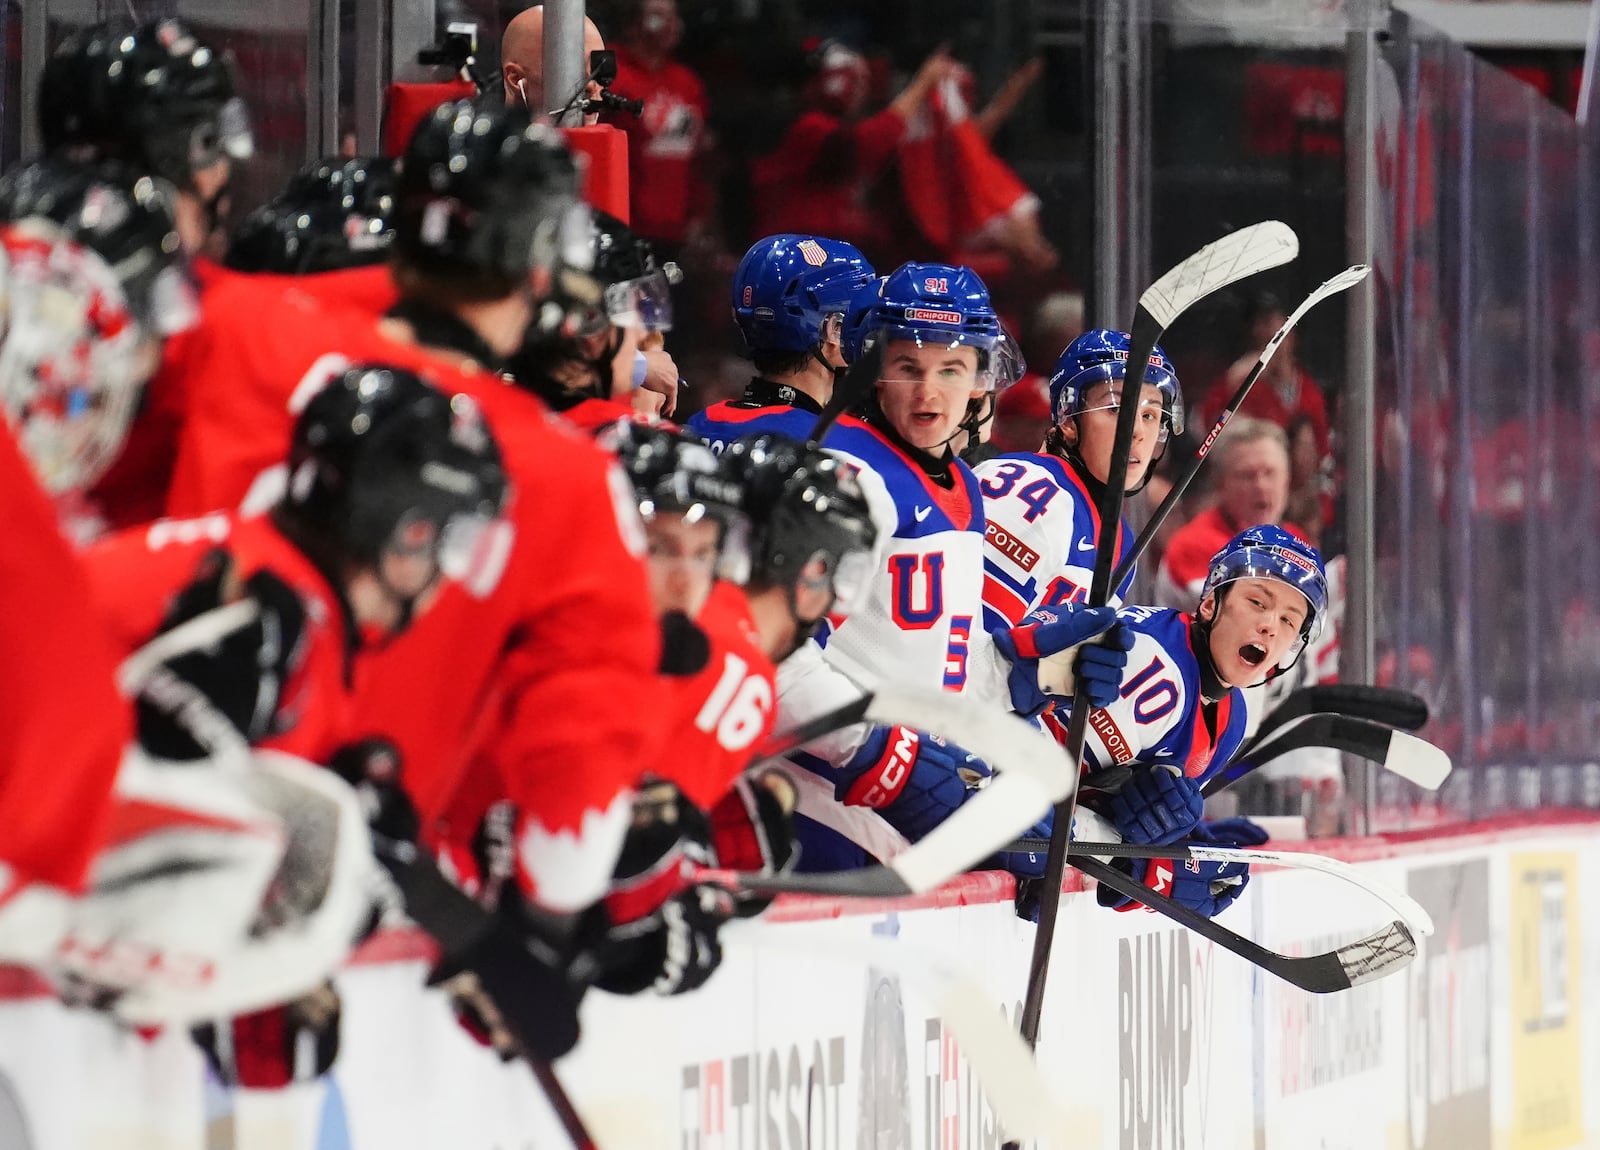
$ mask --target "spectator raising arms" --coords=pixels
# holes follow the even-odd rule
[[[861,54],[839,42],[828,40],[807,47],[806,61],[809,74],[803,93],[804,110],[773,151],[755,160],[753,171],[758,235],[792,232],[823,234],[851,243],[869,253],[883,248],[890,228],[867,205],[868,193],[893,160],[910,121],[942,80],[951,74],[955,62],[941,49],[928,57],[905,89],[882,111],[864,118],[869,82],[868,66]]]

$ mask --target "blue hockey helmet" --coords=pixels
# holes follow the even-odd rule
[[[1287,584],[1304,595],[1308,603],[1308,612],[1300,630],[1300,642],[1295,649],[1296,653],[1321,633],[1328,608],[1328,588],[1324,564],[1318,551],[1280,526],[1258,525],[1238,533],[1212,558],[1201,592],[1202,600],[1230,582],[1246,578],[1268,579]]]
[[[971,346],[979,352],[978,386],[989,391],[1012,381],[1013,364],[1020,364],[1020,356],[1004,331],[981,279],[969,268],[943,264],[909,262],[878,282],[874,291],[864,291],[854,298],[846,318],[845,355],[852,360],[876,340],[915,342],[918,346],[950,347]],[[997,355],[1004,345],[1014,351]]]
[[[1128,333],[1106,329],[1092,329],[1075,338],[1062,353],[1049,380],[1049,392],[1053,420],[1058,427],[1068,419],[1089,410],[1116,409],[1119,397],[1113,396],[1108,403],[1091,408],[1086,405],[1088,392],[1099,382],[1125,378],[1131,343]],[[1164,419],[1159,442],[1164,442],[1169,434],[1181,434],[1184,424],[1184,409],[1179,381],[1165,352],[1158,345],[1152,352],[1144,377],[1146,384],[1156,386],[1161,391]]]
[[[751,353],[805,353],[821,343],[823,325],[830,315],[844,315],[853,292],[876,275],[873,268],[854,245],[818,236],[781,233],[758,241],[744,255],[732,283],[733,317]]]

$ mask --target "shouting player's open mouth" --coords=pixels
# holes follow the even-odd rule
[[[1258,667],[1266,660],[1268,653],[1266,648],[1260,644],[1252,642],[1241,646],[1239,650],[1239,657],[1248,667]]]

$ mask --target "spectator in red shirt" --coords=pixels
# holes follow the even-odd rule
[[[863,119],[869,84],[868,62],[857,52],[837,41],[825,40],[810,48],[806,56],[810,75],[803,92],[804,110],[775,149],[753,164],[757,236],[789,232],[825,235],[849,242],[868,253],[883,250],[892,228],[867,205],[869,191],[892,163],[911,118],[955,66],[942,48],[928,57],[905,89],[884,110]]]
[[[626,23],[624,37],[616,51],[618,71],[613,87],[619,94],[644,101],[639,117],[623,115],[616,122],[628,133],[631,225],[637,234],[672,250],[698,238],[710,213],[711,197],[705,169],[707,101],[703,83],[693,71],[673,58],[684,31],[676,0],[634,0]]]
[[[1319,461],[1331,460],[1327,406],[1322,387],[1300,366],[1296,354],[1297,333],[1287,335],[1240,410],[1239,414],[1269,421],[1287,432],[1297,417],[1303,417],[1311,423]],[[1255,296],[1251,303],[1248,347],[1207,396],[1202,406],[1200,424],[1201,428],[1213,426],[1223,409],[1256,362],[1263,347],[1288,317],[1279,299],[1265,291]]]
[[[1195,602],[1213,556],[1240,530],[1258,524],[1280,525],[1302,539],[1305,535],[1297,526],[1282,521],[1289,495],[1290,460],[1287,436],[1281,428],[1265,420],[1235,417],[1213,449],[1216,484],[1216,505],[1196,516],[1172,536],[1157,576],[1156,604],[1176,608]]]

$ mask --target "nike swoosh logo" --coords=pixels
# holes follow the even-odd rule
[[[1079,550],[1095,550],[1098,544],[1092,540],[1087,542],[1080,542],[1076,545]]]
[[[930,505],[929,507],[917,507],[914,514],[916,522],[923,522],[931,513],[933,509]]]

